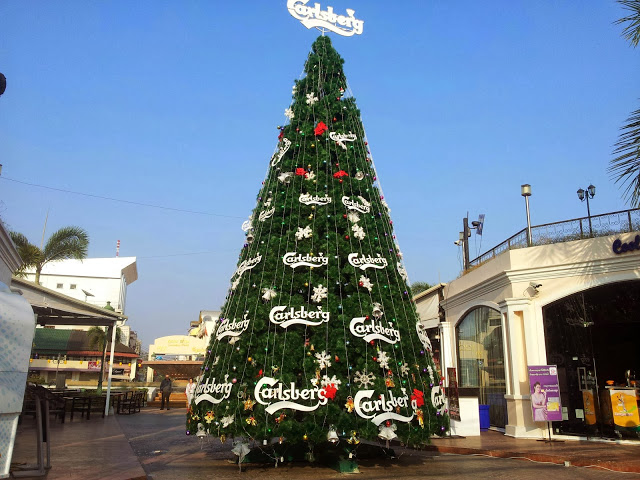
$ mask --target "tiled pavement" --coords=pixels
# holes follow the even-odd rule
[[[329,468],[310,464],[244,466],[241,475],[233,462],[230,442],[222,444],[216,439],[199,443],[198,439],[184,435],[184,408],[165,411],[146,407],[141,413],[128,416],[95,417],[90,420],[79,419],[63,424],[53,422],[51,430],[52,467],[47,476],[49,480],[66,479],[92,479],[101,480],[148,479],[152,480],[248,479],[258,478],[262,480],[312,477],[316,480],[345,477]],[[640,445],[622,445],[592,442],[567,441],[562,443],[548,443],[510,438],[496,432],[487,432],[478,437],[434,440],[430,450],[420,451],[396,448],[399,459],[360,460],[360,479],[386,479],[390,478],[419,479],[427,478],[530,479],[553,475],[554,480],[580,478],[640,478],[640,474],[610,471],[640,472]],[[27,418],[19,428],[13,463],[32,463],[35,459],[35,432],[33,419]],[[590,468],[566,468],[547,463],[563,463]],[[504,457],[497,460],[485,456]]]

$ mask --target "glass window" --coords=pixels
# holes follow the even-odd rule
[[[63,284],[61,283],[57,283],[56,288],[61,289],[63,288]]]
[[[486,307],[480,307],[469,312],[457,326],[456,331],[458,348],[459,388],[478,388],[480,404],[490,404],[491,425],[503,427],[506,419],[506,404],[504,398],[506,392],[501,315],[499,311]]]
[[[70,289],[76,289],[76,284],[70,284]]]

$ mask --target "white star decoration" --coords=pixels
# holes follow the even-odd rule
[[[362,284],[361,286],[365,288],[370,292],[371,292],[373,284],[372,283],[369,278],[363,275],[362,275],[359,280]]]
[[[317,353],[315,355],[320,369],[327,368],[331,366],[332,365],[330,361],[331,357],[326,351],[321,351],[323,352]]]
[[[390,359],[387,353],[383,351],[379,350],[378,349],[377,360],[381,368],[389,369],[389,361]]]
[[[309,105],[313,105],[319,100],[318,97],[315,96],[314,92],[310,92],[312,93],[306,94],[306,103]]]
[[[328,289],[322,285],[321,284],[316,287],[313,288],[313,294],[311,298],[313,302],[319,303],[328,296]]]
[[[284,113],[285,116],[290,120],[294,118],[295,116],[291,108],[287,108]]]
[[[352,230],[354,233],[354,237],[360,240],[364,239],[366,235],[363,228],[356,224],[352,225]]]
[[[310,238],[312,235],[312,231],[310,227],[311,226],[306,226],[305,228],[299,227],[295,235],[298,240],[300,240],[304,238]]]
[[[362,388],[366,388],[370,385],[372,385],[375,379],[375,375],[372,373],[367,373],[365,369],[364,373],[357,371],[354,377],[354,382],[358,384]]]

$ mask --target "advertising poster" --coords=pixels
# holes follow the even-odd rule
[[[640,425],[640,421],[636,396],[634,389],[609,389],[614,423],[616,426],[635,429]]]
[[[447,370],[448,381],[447,396],[449,400],[449,414],[451,419],[459,421],[461,420],[460,415],[459,397],[456,370],[455,368],[450,368],[450,366]]]
[[[583,390],[582,393],[583,397],[584,413],[584,420],[587,425],[595,425],[597,420],[596,415],[594,397],[592,390]]]
[[[88,363],[87,361],[88,369],[89,370],[100,371],[100,362],[98,361],[89,361]]]
[[[557,366],[553,365],[544,365],[542,366],[528,366],[529,379],[533,420],[542,422],[551,421],[562,421],[562,412],[557,372]]]

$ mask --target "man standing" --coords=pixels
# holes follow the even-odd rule
[[[172,389],[172,382],[168,374],[166,374],[160,385],[161,395],[162,395],[161,404],[161,410],[163,410],[166,402],[167,410],[170,410],[169,400]]]

